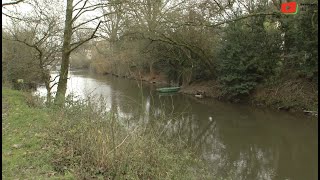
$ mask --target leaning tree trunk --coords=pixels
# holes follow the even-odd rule
[[[70,57],[71,44],[72,30],[72,22],[73,4],[73,0],[67,0],[66,17],[64,31],[63,47],[62,52],[62,61],[61,65],[60,76],[58,84],[57,93],[55,99],[55,103],[59,105],[63,105],[65,100],[65,96],[67,87],[67,82],[69,65]]]

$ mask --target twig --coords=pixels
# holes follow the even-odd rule
[[[4,3],[3,2],[2,7],[10,5],[15,5],[19,3],[25,1],[23,0],[18,0],[14,2]]]
[[[126,140],[137,128],[137,126],[131,133],[126,136],[120,144],[119,144],[107,154],[107,156],[121,146]]]

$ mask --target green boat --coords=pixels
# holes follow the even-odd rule
[[[168,96],[173,96],[177,94],[176,92],[159,92],[158,95],[159,93],[159,97]]]
[[[167,87],[163,88],[158,88],[157,91],[162,93],[175,92],[179,91],[180,89],[180,87]]]

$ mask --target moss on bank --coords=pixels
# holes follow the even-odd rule
[[[70,101],[64,109],[45,107],[27,93],[3,88],[2,100],[3,104],[3,138],[2,171],[4,179],[92,179],[104,179],[108,178],[115,179],[210,179],[212,176],[202,162],[194,157],[190,150],[185,147],[183,142],[165,142],[157,132],[146,133],[143,128],[137,127],[130,129],[126,128],[118,117],[113,114],[102,111],[104,107],[94,110],[92,104],[88,102],[76,102]]]

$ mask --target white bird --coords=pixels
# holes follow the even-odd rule
[[[195,97],[199,98],[203,98],[203,95],[201,94],[196,94]]]
[[[209,117],[209,121],[212,121],[212,117],[210,115]]]

